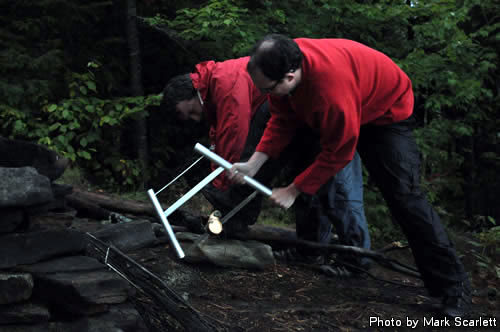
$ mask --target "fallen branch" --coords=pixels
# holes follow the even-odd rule
[[[293,230],[276,227],[268,227],[260,225],[255,225],[250,227],[250,231],[244,234],[239,234],[237,238],[245,240],[253,240],[270,243],[278,244],[282,246],[300,246],[329,252],[346,253],[357,256],[367,257],[384,267],[410,276],[420,278],[420,275],[417,269],[408,265],[401,263],[396,260],[385,255],[386,248],[382,251],[376,251],[352,246],[348,246],[336,244],[324,244],[312,241],[297,239]]]

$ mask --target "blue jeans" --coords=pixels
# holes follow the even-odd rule
[[[297,234],[298,238],[315,241],[329,244],[332,230],[338,234],[340,244],[370,249],[371,244],[366,217],[364,212],[363,197],[363,181],[361,160],[357,152],[352,161],[320,188],[316,195],[309,195],[301,194],[296,203],[296,212]],[[368,260],[355,261],[345,258],[352,263],[368,263]],[[305,254],[311,254],[316,253],[308,249],[300,249]]]

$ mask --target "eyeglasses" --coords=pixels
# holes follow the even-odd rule
[[[275,82],[272,86],[265,88],[259,88],[260,91],[264,94],[272,92],[276,87],[282,80],[277,80],[276,83]]]

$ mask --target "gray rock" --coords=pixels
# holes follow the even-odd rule
[[[0,210],[0,233],[9,233],[15,231],[22,224],[25,219],[25,214],[21,209],[11,208],[4,208]]]
[[[50,332],[54,331],[55,332],[56,330],[51,330],[49,328],[50,324],[48,323],[44,323],[42,324],[28,324],[10,325],[0,326],[0,332],[46,332],[50,331]],[[64,331],[62,330],[58,330],[56,331]],[[73,331],[71,332],[75,332],[77,331]]]
[[[33,279],[31,275],[26,273],[20,274],[0,273],[0,304],[9,304],[14,303],[21,302],[30,298],[32,293],[33,287]]]
[[[69,256],[67,257],[58,258],[40,263],[35,264],[16,267],[16,270],[27,272],[37,275],[40,274],[46,274],[62,272],[73,272],[94,271],[106,269],[106,266],[94,258],[86,256]]]
[[[53,198],[50,181],[46,176],[40,175],[33,167],[11,168],[4,168],[0,167],[0,207],[25,207],[42,204],[50,202]]]
[[[112,306],[108,312],[90,317],[81,317],[71,321],[60,322],[57,321],[43,324],[0,326],[0,332],[64,332],[68,331],[75,332],[147,332],[149,331],[143,322],[138,312],[130,305],[124,304],[122,305]]]
[[[58,273],[52,274],[35,275],[35,282],[36,286],[34,296],[42,301],[57,305],[66,311],[77,314],[89,315],[107,311],[109,304],[116,304],[125,302],[130,294],[133,290],[129,284],[116,273],[108,271],[92,271],[90,272]]]
[[[0,137],[0,167],[4,167],[15,168],[29,166],[33,167],[41,174],[47,177],[51,180],[55,180],[61,176],[69,163],[68,159],[60,156],[55,152],[44,146],[34,143],[25,141],[8,139]]]
[[[36,263],[53,257],[68,254],[74,254],[83,253],[86,242],[86,235],[77,231],[70,231],[62,230],[60,231],[44,231],[21,234],[13,234],[0,236],[0,241],[2,250],[0,250],[0,269],[9,268],[19,265]]]
[[[229,240],[211,236],[193,245],[192,243],[184,243],[182,245],[186,255],[185,259],[190,262],[207,262],[224,267],[234,267],[256,269],[263,269],[276,262],[273,255],[271,246],[257,241],[244,241],[229,239]],[[189,235],[178,233],[178,239],[183,239],[187,237],[195,239],[197,234]]]
[[[50,320],[50,314],[48,308],[42,305],[31,303],[21,303],[23,304],[18,304],[6,306],[0,306],[0,324],[32,324],[46,322]],[[2,329],[0,326],[0,332]]]
[[[150,246],[154,243],[156,239],[151,222],[143,220],[144,221],[136,221],[124,223],[107,225],[92,233],[92,234],[105,243],[111,244],[123,251],[129,251]]]
[[[125,303],[120,305],[111,306],[109,312],[101,315],[88,318],[89,325],[92,329],[89,331],[119,331],[117,330],[135,332],[147,332],[148,330],[137,310],[130,304]],[[107,324],[108,329],[99,329],[103,324]]]

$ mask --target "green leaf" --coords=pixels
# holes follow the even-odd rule
[[[62,135],[58,136],[56,138],[61,144],[66,145],[67,143],[66,137]]]
[[[70,123],[69,128],[72,130],[79,129],[81,127],[79,123],[75,120],[74,122]]]
[[[80,144],[82,147],[86,147],[88,144],[87,138],[85,137],[84,137],[80,140]]]
[[[51,125],[48,130],[51,131],[53,131],[57,129],[61,126],[61,123],[55,123]]]
[[[78,151],[77,154],[78,156],[87,160],[90,160],[91,158],[91,156],[89,152],[82,150],[83,151]]]
[[[14,126],[15,130],[18,131],[22,131],[26,126],[21,120],[16,120]]]
[[[477,242],[470,240],[467,242],[476,247],[483,247],[483,245]]]
[[[100,123],[101,125],[107,123],[109,123],[112,119],[112,118],[106,115],[107,116],[102,117],[100,121]]]
[[[51,104],[47,109],[48,112],[53,112],[57,109],[57,105],[55,104]]]
[[[96,85],[93,81],[87,81],[86,84],[89,90],[94,91],[92,92],[97,92]]]

